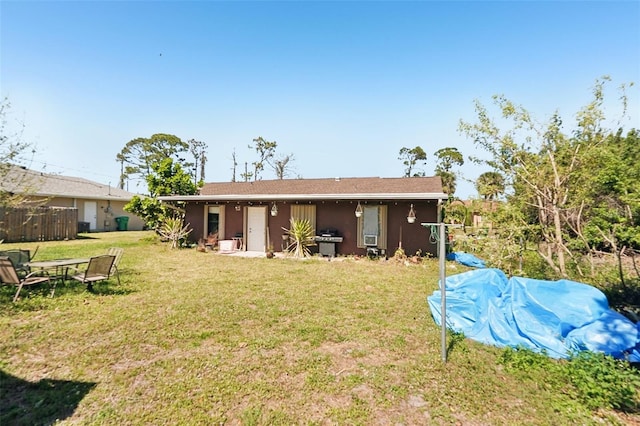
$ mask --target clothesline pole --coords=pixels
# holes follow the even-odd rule
[[[446,330],[446,293],[445,289],[446,275],[445,261],[446,253],[446,238],[445,227],[447,226],[444,222],[437,223],[420,223],[424,227],[431,227],[433,233],[433,227],[438,226],[438,236],[437,240],[438,244],[437,251],[438,249],[439,265],[439,274],[441,297],[441,355],[442,361],[446,363],[447,359]]]
[[[441,351],[442,361],[446,363],[447,359],[446,336],[446,293],[445,288],[446,276],[445,255],[446,257],[445,249],[446,239],[445,232],[445,225],[442,221],[439,225],[439,266],[441,289]]]

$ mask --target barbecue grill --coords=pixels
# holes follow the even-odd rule
[[[319,247],[319,253],[323,256],[335,257],[336,253],[336,244],[343,242],[343,237],[341,237],[339,231],[333,228],[328,228],[320,230],[319,235],[315,236],[315,242],[317,242]]]

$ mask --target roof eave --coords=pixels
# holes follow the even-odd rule
[[[161,201],[233,201],[289,201],[312,200],[430,200],[428,199],[441,200],[448,199],[448,195],[444,193],[360,193],[356,194],[248,194],[208,195],[189,195],[161,196],[157,198]]]
[[[131,201],[132,197],[120,197],[112,195],[107,195],[103,196],[99,195],[93,195],[71,194],[63,194],[59,193],[55,194],[41,193],[32,193],[24,195],[32,197],[55,198],[80,199],[92,200],[113,201],[125,201],[127,202]]]

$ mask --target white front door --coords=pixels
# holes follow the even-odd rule
[[[248,207],[247,214],[247,226],[246,247],[247,251],[266,251],[266,207]]]
[[[93,201],[84,201],[84,222],[88,222],[90,230],[95,230],[97,227],[97,202]]]

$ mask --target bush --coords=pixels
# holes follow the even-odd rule
[[[630,367],[627,362],[618,360],[600,353],[585,352],[577,353],[568,363],[566,369],[571,382],[575,387],[582,402],[590,409],[607,408],[620,409],[626,411],[636,411],[640,409],[640,372]]]
[[[522,377],[542,383],[556,391],[567,392],[584,407],[591,410],[602,409],[613,409],[636,412],[640,409],[640,372],[632,367],[626,361],[616,360],[604,354],[585,351],[576,353],[568,360],[554,360],[548,357],[543,353],[536,353],[528,349],[507,347],[502,352],[500,362],[509,371]],[[570,389],[565,386],[568,382]]]

